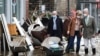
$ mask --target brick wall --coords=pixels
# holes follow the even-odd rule
[[[56,3],[55,8],[56,6],[56,9],[59,13],[60,15],[64,15],[66,11],[67,7],[67,0],[58,0],[54,3]]]

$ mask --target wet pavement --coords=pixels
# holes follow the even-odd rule
[[[96,55],[92,55],[91,45],[90,47],[89,45],[89,51],[88,55],[85,55],[84,50],[84,45],[82,43],[84,42],[81,42],[81,46],[79,54],[77,54],[74,52],[72,52],[68,54],[69,53],[64,53],[63,56],[100,56],[100,38],[97,38],[96,41]],[[19,56],[46,56],[46,52],[41,49],[36,49],[33,51],[29,52],[19,53]],[[8,51],[10,52],[0,52],[0,56],[13,56],[12,53],[13,52]],[[83,41],[83,40],[82,39],[82,41]],[[75,46],[75,48],[76,48],[76,47]]]
[[[84,50],[84,46],[81,46],[81,48],[79,54],[79,55],[74,52],[72,52],[68,54],[69,53],[64,53],[63,56],[100,56],[100,47],[98,47],[96,51],[96,55],[92,55],[91,47],[89,50],[89,54],[87,55],[85,55]],[[19,53],[19,56],[46,56],[46,55],[45,51],[44,51],[40,49],[35,49],[35,50],[31,52]],[[13,52],[2,52],[1,54],[0,52],[0,56],[13,56],[12,53]]]
[[[92,55],[91,49],[90,51],[89,49],[89,54],[87,55],[84,54],[84,50],[82,49],[81,49],[79,54],[77,54],[74,52],[67,54],[69,53],[64,53],[63,56],[100,56],[100,52],[98,52],[98,49],[100,49],[99,47],[96,52],[97,52],[96,55]],[[35,49],[34,52],[29,52],[23,53],[19,53],[19,56],[46,56],[45,52],[39,49]],[[2,52],[2,54],[0,54],[0,56],[13,56],[11,52]]]

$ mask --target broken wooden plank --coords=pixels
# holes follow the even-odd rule
[[[26,41],[29,47],[30,51],[33,51],[34,49],[33,44],[32,46],[32,42],[30,38],[30,37],[20,25],[18,22],[19,21],[15,18],[17,17],[13,17],[13,19],[18,29],[20,34],[22,35],[20,36],[26,36]]]

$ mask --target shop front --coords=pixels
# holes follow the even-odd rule
[[[26,16],[26,0],[0,0],[0,14],[5,14],[7,21],[7,23],[12,23],[13,22],[12,17],[16,17],[19,21],[21,25],[22,24],[24,20],[22,20],[26,18],[25,14]]]

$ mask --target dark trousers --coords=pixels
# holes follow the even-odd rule
[[[80,46],[81,36],[79,31],[75,31],[75,32],[74,36],[70,36],[68,40],[68,44],[66,50],[66,51],[70,51],[69,50],[74,48],[74,40],[76,35],[77,37],[77,43],[76,52],[79,52]]]
[[[49,35],[52,36],[59,37],[62,41],[62,34],[57,31],[58,30],[53,30],[51,34]]]

